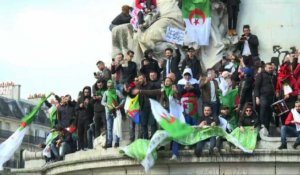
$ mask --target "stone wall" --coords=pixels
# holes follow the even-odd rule
[[[280,137],[267,137],[264,129],[261,129],[260,134],[261,139],[258,143],[257,148],[252,155],[244,153],[240,150],[233,147],[227,151],[222,148],[221,156],[214,156],[208,155],[208,150],[204,150],[203,156],[197,158],[194,154],[193,150],[180,150],[181,157],[179,162],[169,160],[171,153],[170,151],[158,151],[159,158],[156,164],[148,174],[193,175],[191,174],[220,175],[234,174],[239,175],[247,174],[251,175],[256,174],[275,174],[279,175],[296,174],[300,174],[300,167],[298,166],[300,162],[300,154],[299,150],[294,150],[291,145],[295,142],[295,138],[288,138],[288,150],[278,150],[277,148],[280,144]],[[79,151],[75,153],[66,155],[65,160],[53,163],[45,163],[40,152],[36,152],[24,151],[25,169],[13,169],[11,173],[18,175],[79,175],[83,174],[90,175],[105,175],[114,174],[127,175],[146,174],[139,162],[120,154],[116,148],[110,148],[105,150],[96,143],[95,149],[86,151]],[[127,143],[123,141],[123,146]]]

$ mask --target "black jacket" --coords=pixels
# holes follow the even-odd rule
[[[76,109],[78,117],[78,120],[88,120],[91,124],[93,120],[94,110],[93,106],[94,102],[91,96],[92,95],[84,96],[84,93],[83,96],[78,99],[78,102],[75,109]],[[80,107],[80,104],[84,103],[84,102],[86,98],[90,101],[89,102],[88,104],[83,106],[84,107]],[[82,92],[84,92],[85,89],[88,89],[90,92],[91,95],[91,88],[87,86],[85,86]]]
[[[220,124],[219,117],[215,116],[211,116],[213,115],[206,117],[205,116],[201,116],[200,118],[200,122],[199,123],[203,122],[201,121],[206,121],[207,125],[211,125],[211,123],[215,122],[217,126],[218,125]]]
[[[127,16],[122,13],[120,14],[116,17],[114,19],[111,23],[114,25],[119,25],[123,24],[130,23],[131,17],[130,15]]]
[[[158,79],[160,79],[160,69],[157,61],[152,58],[146,58],[142,60],[141,63],[141,67],[140,72],[144,74],[146,77],[148,81],[149,79],[149,74],[151,71],[155,71],[157,74]],[[144,64],[145,59],[146,61],[147,59],[150,63],[147,65]]]
[[[260,73],[256,76],[255,84],[254,93],[254,95],[255,97],[266,96],[274,97],[275,95],[275,89],[276,85],[277,77],[272,74],[273,73],[268,73],[264,71]]]
[[[252,126],[256,127],[259,126],[259,121],[257,116],[254,112],[253,115],[249,117],[242,115],[239,120],[239,124],[238,122],[239,127],[242,126]]]
[[[178,80],[181,79],[181,74],[179,70],[179,64],[181,59],[181,55],[179,49],[176,49],[176,56],[171,58],[170,63],[170,72],[174,73],[176,75],[176,79]],[[163,63],[163,79],[167,78],[166,77],[167,65],[167,60],[165,59]]]
[[[202,73],[202,69],[200,63],[200,62],[195,56],[193,59],[185,58],[182,62],[182,69],[181,67],[182,73],[186,67],[192,68],[191,69],[193,74],[193,78],[198,79],[201,73]]]
[[[250,33],[248,41],[250,50],[252,56],[257,56],[259,55],[258,50],[259,43],[258,38],[257,36]],[[238,47],[241,52],[241,54],[242,54],[244,47],[244,41],[239,40],[238,45]],[[241,36],[244,37],[244,35]]]

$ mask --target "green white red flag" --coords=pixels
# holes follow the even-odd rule
[[[199,44],[200,45],[209,45],[209,40],[211,28],[211,0],[183,0],[182,5],[182,12],[186,27],[186,31],[188,36],[190,40],[195,42]]]
[[[42,97],[42,98],[39,102],[29,114],[22,118],[22,121],[19,128],[6,140],[2,143],[0,145],[0,170],[3,170],[3,164],[11,158],[16,150],[18,149],[21,144],[24,137],[29,128],[28,125],[30,125],[35,118],[36,118],[38,113],[41,109],[42,106],[47,99],[48,98],[52,95],[50,94],[46,97]]]

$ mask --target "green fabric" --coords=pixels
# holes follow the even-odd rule
[[[52,109],[49,115],[50,125],[50,126],[52,129],[55,125],[56,124],[58,111],[56,107],[52,107],[55,109]]]
[[[103,95],[106,90],[107,89],[100,88],[102,89],[98,89],[96,92],[96,95],[99,96],[103,96]]]
[[[115,107],[116,104],[117,106],[117,96],[116,89],[108,89],[107,92],[107,105],[110,107]]]
[[[228,92],[225,96],[223,96],[221,90],[219,93],[220,103],[221,101],[222,106],[227,106],[229,108],[231,119],[228,121],[231,128],[233,129],[237,127],[238,123],[238,116],[236,112],[235,111],[235,100],[238,94],[238,88],[237,88],[229,91]]]
[[[164,91],[167,96],[168,97],[173,96],[174,92],[173,91],[172,86],[165,86],[164,89]]]
[[[192,134],[195,130],[195,128],[191,127],[191,126],[184,123],[182,123],[178,120],[174,118],[173,118],[169,121],[166,119],[161,120],[161,122],[159,124],[162,128],[166,130],[172,138],[180,138],[190,134],[191,132]]]
[[[120,150],[120,153],[125,154],[130,157],[135,159],[139,161],[142,161],[145,157],[150,141],[145,139],[138,139],[126,147],[126,149],[124,149]],[[157,158],[157,153],[155,150],[152,155]]]
[[[28,125],[30,125],[32,122],[36,117],[38,113],[41,109],[41,108],[44,103],[51,95],[50,93],[48,96],[44,97],[42,97],[38,103],[34,108],[29,114],[22,118],[22,122],[24,122]]]
[[[156,132],[152,138],[156,139],[156,135],[164,132],[169,135],[169,137],[160,142],[169,142],[173,140],[178,143],[184,145],[191,145],[195,144],[199,142],[215,136],[220,136],[224,138],[229,142],[242,149],[243,151],[251,153],[255,148],[257,140],[258,131],[256,129],[252,130],[251,127],[245,127],[245,132],[241,133],[238,127],[230,134],[229,134],[223,129],[219,127],[209,127],[205,128],[193,128],[189,134],[187,131],[185,135],[181,135],[175,134],[171,132],[173,130],[160,130],[156,131]],[[138,139],[129,145],[123,148],[120,152],[126,155],[139,161],[145,161],[149,145],[152,142],[157,142],[152,139],[150,141],[143,139]],[[155,161],[157,158],[156,146],[152,151],[150,156],[154,156],[153,157]],[[160,143],[156,144],[160,146]]]
[[[210,0],[183,0],[182,5],[182,10],[183,18],[189,18],[191,11],[196,10],[194,9],[199,9],[203,11],[206,17],[206,18],[211,17],[211,4]],[[197,14],[196,17],[200,18],[199,14],[198,16]]]
[[[237,138],[241,145],[250,150],[254,150],[256,146],[258,133],[258,129],[254,129],[251,127],[244,127],[244,132],[241,132],[239,128],[237,128],[230,134],[234,137]]]
[[[55,132],[51,132],[47,138],[46,141],[46,145],[50,144],[51,142],[59,136],[59,132],[57,131],[53,131]]]

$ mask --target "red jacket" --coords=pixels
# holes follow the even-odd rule
[[[285,125],[293,125],[295,124],[290,122],[294,120],[292,112],[289,112],[287,119],[285,121]],[[300,124],[299,122],[298,124]]]
[[[300,91],[299,78],[300,70],[297,69],[300,69],[299,64],[298,65],[294,72],[294,75],[292,72],[289,65],[285,64],[280,67],[280,68],[277,80],[276,88],[276,92],[281,92],[279,91],[283,90],[283,80],[286,80],[290,83],[288,83],[292,89],[293,91],[288,95],[292,96],[296,96],[298,95]],[[297,81],[296,77],[296,73],[297,73],[298,79]]]

